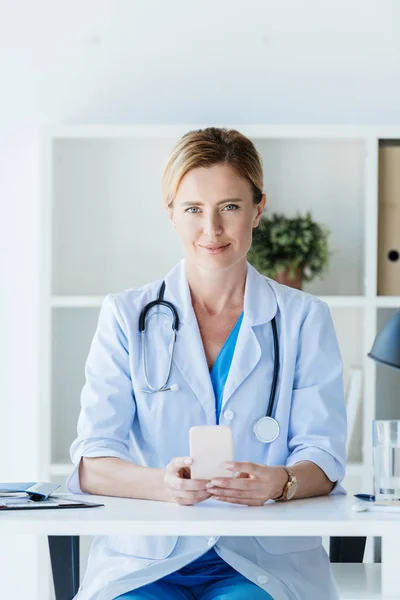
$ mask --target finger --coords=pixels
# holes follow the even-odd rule
[[[252,497],[250,498],[260,499],[265,498],[265,494],[260,491],[244,490],[240,490],[217,488],[211,488],[207,490],[214,496],[232,497],[241,498],[247,498]]]
[[[175,496],[175,500],[180,503],[191,504],[195,504],[211,497],[211,494],[204,492],[180,492]]]
[[[212,480],[206,485],[207,489],[214,488],[221,488],[235,490],[244,490],[255,491],[261,488],[261,483],[259,479],[241,478],[220,478],[217,480]]]
[[[222,502],[229,502],[229,503],[245,505],[252,506],[262,506],[264,505],[264,501],[262,500],[250,498],[238,498],[231,496],[232,497],[226,496],[215,496],[214,498]]]
[[[262,464],[255,463],[249,462],[232,462],[226,464],[226,469],[234,471],[240,471],[257,476],[261,476],[265,471],[266,465]]]
[[[170,472],[176,472],[185,467],[187,467],[191,465],[193,460],[189,457],[174,457],[167,466],[167,470]]]
[[[168,479],[168,484],[173,488],[177,490],[192,491],[206,491],[206,484],[210,482],[207,480],[198,480],[186,479],[174,476],[170,476]]]
[[[192,506],[197,504],[209,498],[209,494],[205,497],[193,498],[188,499],[186,498],[176,498],[175,501],[178,504],[184,506]]]

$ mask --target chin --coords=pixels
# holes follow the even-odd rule
[[[231,257],[219,255],[206,257],[206,260],[196,261],[197,265],[204,270],[214,274],[220,272],[226,271],[232,268],[236,265],[243,260],[243,257],[237,257],[229,256]]]

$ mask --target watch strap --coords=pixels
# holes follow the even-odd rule
[[[283,489],[282,493],[279,497],[275,499],[275,502],[279,501],[283,501],[286,500],[288,493],[289,489],[294,485],[298,486],[297,485],[297,479],[295,474],[291,469],[287,467],[282,465],[282,466],[288,474],[288,479]]]

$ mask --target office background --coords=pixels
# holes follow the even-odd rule
[[[0,376],[2,384],[0,399],[0,479],[34,479],[40,475],[40,415],[36,408],[39,393],[41,336],[39,310],[41,268],[40,264],[41,136],[43,127],[54,124],[166,124],[195,123],[201,125],[235,123],[334,125],[399,124],[400,3],[393,1],[302,2],[236,1],[133,1],[39,2],[0,1],[0,209]],[[8,540],[11,547],[19,546],[19,558],[24,564],[24,577],[15,577],[20,569],[2,543],[0,573],[3,589],[21,599],[37,587],[36,541],[28,538],[21,547],[20,540]]]

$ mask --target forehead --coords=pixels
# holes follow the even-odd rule
[[[217,164],[210,167],[200,167],[193,169],[184,175],[180,183],[176,196],[177,201],[188,199],[218,200],[231,197],[251,198],[251,186],[249,182],[241,177],[237,172],[235,168],[228,164]]]

